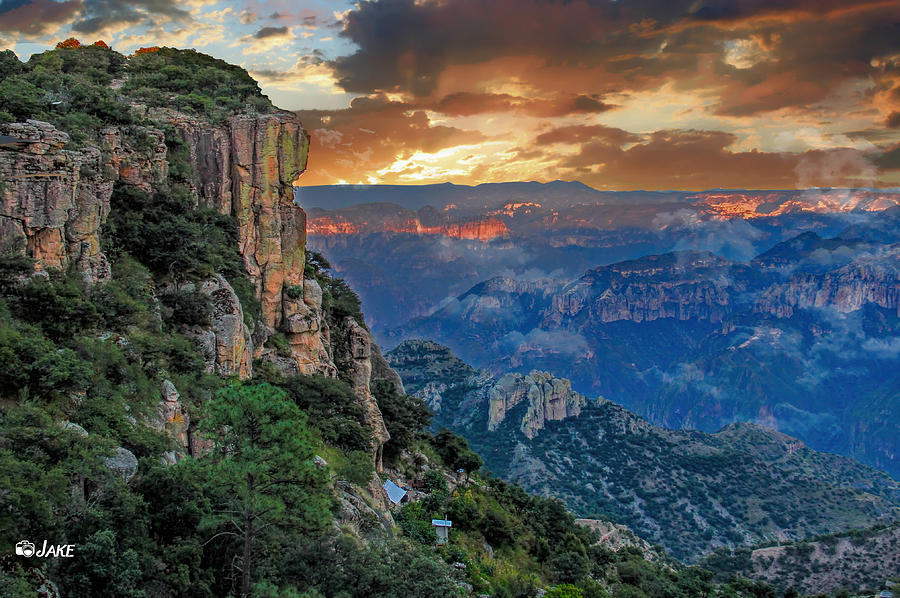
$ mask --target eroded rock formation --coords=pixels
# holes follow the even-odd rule
[[[521,421],[520,429],[527,438],[534,438],[544,427],[547,421],[557,421],[580,414],[582,409],[587,402],[587,398],[572,390],[570,380],[556,378],[546,372],[534,371],[527,375],[512,373],[504,375],[489,389],[488,396],[490,401],[488,429],[493,432],[519,403],[527,401],[527,409]]]
[[[304,277],[306,232],[306,214],[293,200],[293,184],[306,169],[309,137],[295,114],[286,112],[270,114],[239,114],[219,124],[168,109],[148,109],[135,105],[134,110],[161,128],[141,127],[139,149],[132,138],[113,126],[102,130],[98,143],[75,150],[64,149],[70,137],[47,123],[35,121],[5,125],[0,130],[17,141],[0,149],[0,233],[3,249],[23,252],[34,259],[37,269],[76,270],[87,284],[102,283],[110,278],[110,266],[101,249],[102,228],[110,209],[110,199],[115,183],[133,186],[148,192],[156,190],[168,177],[167,145],[162,128],[172,126],[184,143],[192,172],[191,186],[199,204],[236,218],[239,249],[260,304],[259,321],[246,323],[244,310],[233,288],[221,274],[190,284],[210,297],[213,308],[211,324],[185,330],[197,340],[211,374],[251,378],[253,358],[269,358],[284,372],[335,376],[339,373],[350,381],[373,431],[376,459],[389,436],[369,386],[373,376],[390,381],[400,393],[403,385],[386,364],[366,328],[351,319],[341,323],[338,342],[332,342],[332,332],[323,307],[323,292],[316,280]],[[291,352],[280,355],[265,343],[273,333],[284,335]],[[191,445],[186,426],[175,434],[184,447]],[[172,406],[163,400],[166,415]]]

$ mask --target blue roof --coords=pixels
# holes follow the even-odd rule
[[[407,491],[403,489],[391,480],[386,480],[383,487],[391,501],[395,504],[399,504],[403,497],[406,495]]]
[[[448,520],[436,519],[432,519],[431,526],[440,527],[452,527],[452,521]]]

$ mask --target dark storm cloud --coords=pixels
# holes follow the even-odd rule
[[[509,94],[457,92],[446,95],[436,102],[423,103],[422,106],[450,116],[466,116],[494,112],[518,112],[532,116],[549,117],[580,113],[601,113],[612,109],[616,106],[604,103],[601,99],[584,95],[566,96],[556,99],[531,99]]]
[[[287,26],[277,27],[266,26],[257,31],[253,36],[255,39],[264,39],[274,37],[282,37],[289,34],[289,29]]]
[[[58,2],[51,0],[3,0],[0,4],[0,31],[14,32],[29,35],[38,35],[57,25],[67,21],[74,17],[82,7],[81,0],[73,0],[62,2]]]
[[[340,82],[348,91],[367,92],[378,89],[410,92],[419,96],[429,95],[434,89],[438,76],[447,66],[473,64],[504,56],[536,55],[558,64],[584,59],[594,64],[616,52],[652,52],[655,41],[631,34],[621,24],[648,2],[629,2],[627,7],[608,2],[561,2],[502,0],[457,0],[450,2],[416,2],[412,0],[384,0],[380,2],[366,2],[346,17],[343,35],[358,44],[360,49],[353,55],[337,59],[335,63]],[[659,2],[655,12],[664,17],[686,1],[676,0],[671,2]]]
[[[153,25],[164,22],[175,21],[191,21],[190,13],[179,7],[177,2],[170,0],[85,0],[83,13],[72,25],[72,30],[77,33],[84,34],[96,33],[108,27],[142,24]]]
[[[601,79],[593,82],[601,87],[638,88],[672,79],[687,87],[716,83],[724,85],[719,113],[739,116],[819,101],[846,78],[876,75],[872,61],[900,50],[900,2],[863,1],[850,4],[836,0],[756,1],[635,0],[630,2],[519,0],[452,0],[440,2],[416,2],[412,0],[386,0],[363,3],[346,17],[343,35],[358,45],[358,51],[333,63],[340,84],[349,92],[398,91],[426,97],[436,92],[441,75],[453,67],[467,67],[510,56],[538,56],[551,66],[576,69],[600,68]],[[725,62],[725,44],[743,38],[758,46],[758,61],[740,69]],[[591,102],[585,95],[572,108],[585,109]]]

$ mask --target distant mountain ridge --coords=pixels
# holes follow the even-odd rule
[[[789,540],[900,519],[900,484],[884,474],[843,457],[815,452],[794,438],[755,424],[732,424],[712,435],[699,432],[666,430],[653,425],[610,401],[589,399],[573,391],[568,382],[546,373],[510,374],[496,378],[461,361],[447,348],[431,341],[406,341],[385,356],[402,377],[407,391],[422,398],[435,412],[435,427],[445,426],[465,436],[492,470],[536,493],[563,498],[572,509],[585,516],[602,515],[624,524],[651,541],[660,543],[676,557],[692,561],[720,546],[752,545],[767,540]]]
[[[809,231],[779,244],[747,262],[735,262],[705,251],[681,251],[652,255],[593,268],[571,282],[550,279],[522,280],[502,275],[479,283],[433,312],[387,333],[396,343],[406,338],[431,338],[449,346],[465,360],[498,374],[510,371],[548,370],[571,379],[574,387],[585,394],[601,394],[664,426],[712,432],[733,421],[760,422],[802,439],[813,448],[846,454],[896,475],[900,474],[900,374],[900,228],[891,225],[900,218],[900,210],[891,208],[828,239]]]
[[[295,201],[308,211],[309,248],[325,255],[339,273],[359,291],[374,333],[380,342],[389,341],[384,332],[437,309],[441,302],[460,295],[479,282],[498,275],[524,279],[549,278],[571,281],[590,269],[648,255],[684,250],[709,251],[732,261],[748,261],[780,242],[810,230],[828,238],[900,202],[899,191],[820,189],[800,191],[712,190],[700,193],[670,192],[612,192],[595,190],[580,184],[559,181],[550,183],[494,183],[472,187],[456,185],[295,187]]]
[[[779,210],[802,209],[828,211],[839,211],[848,209],[881,210],[900,204],[900,190],[863,188],[853,189],[763,190],[729,189],[714,189],[698,192],[672,190],[662,191],[609,191],[599,190],[577,181],[556,180],[549,182],[525,181],[463,185],[449,183],[418,185],[324,185],[295,187],[295,201],[306,209],[338,210],[363,204],[393,203],[407,209],[416,210],[427,206],[442,209],[449,203],[460,209],[476,207],[495,208],[504,203],[527,199],[538,199],[546,207],[569,207],[583,203],[633,203],[700,202],[729,215],[775,215]]]

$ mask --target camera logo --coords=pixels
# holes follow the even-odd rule
[[[26,540],[22,540],[17,543],[15,547],[15,552],[17,556],[32,557],[36,551],[34,543]]]
[[[70,558],[75,556],[75,544],[59,545],[50,544],[46,539],[39,550],[33,542],[27,540],[23,540],[16,543],[15,548],[15,555],[26,557],[49,558]]]

